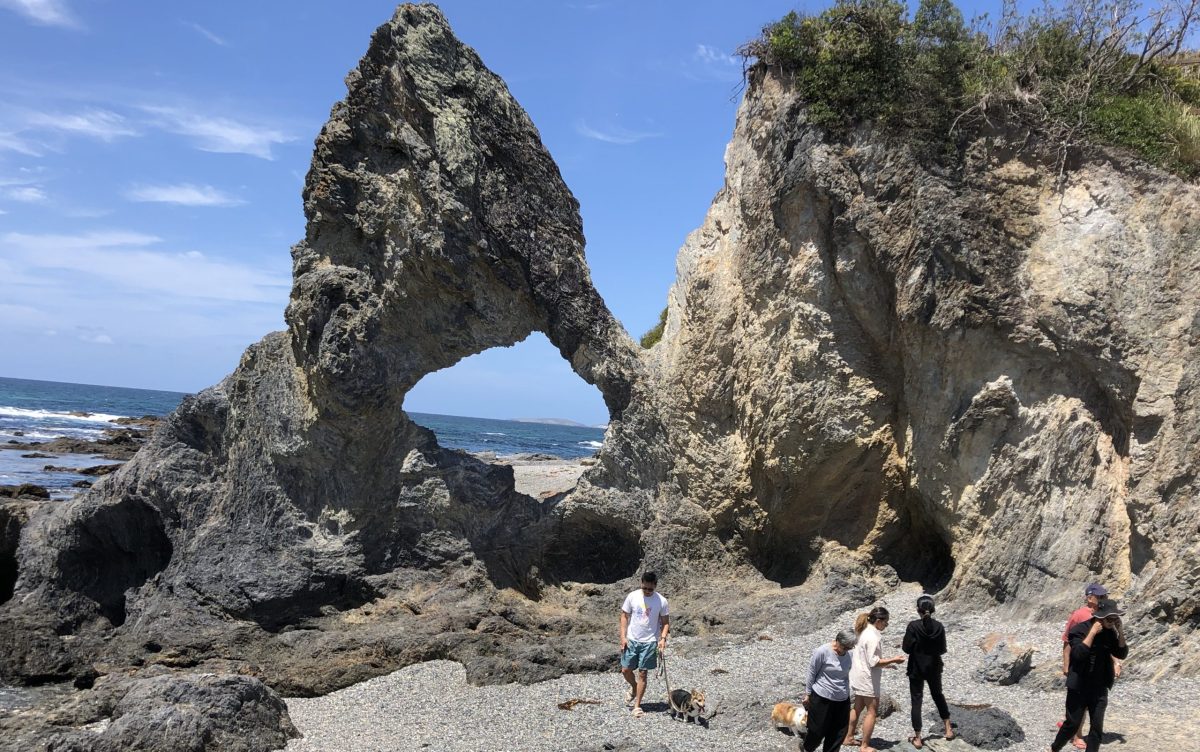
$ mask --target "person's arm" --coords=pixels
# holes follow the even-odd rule
[[[1122,623],[1118,621],[1114,628],[1117,640],[1117,644],[1112,653],[1115,663],[1114,668],[1119,675],[1119,660],[1125,659],[1128,655],[1129,650],[1126,641]]]
[[[802,704],[807,705],[813,686],[819,675],[824,661],[822,648],[818,648],[813,653],[810,659],[810,664],[806,679],[805,690]]]
[[[1071,653],[1071,645],[1069,641],[1063,641],[1062,662],[1062,673],[1065,677],[1069,672],[1069,661]]]
[[[619,638],[620,649],[623,651],[627,648],[627,633],[629,614],[622,609],[620,613]]]
[[[943,629],[939,635],[936,647],[936,651],[938,656],[946,654],[948,650],[945,630]]]
[[[665,650],[670,626],[670,617],[666,614],[660,615],[661,632],[658,644],[658,648],[660,651]]]
[[[906,653],[911,654],[917,643],[917,633],[912,622],[907,627],[902,643],[902,650]]]

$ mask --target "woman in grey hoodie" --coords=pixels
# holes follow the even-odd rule
[[[909,680],[911,703],[911,717],[914,734],[909,741],[918,749],[923,748],[921,712],[923,699],[924,684],[928,683],[931,696],[945,727],[945,738],[949,740],[954,738],[949,710],[942,689],[943,656],[947,650],[944,626],[932,617],[935,609],[933,598],[923,594],[917,601],[918,618],[908,624],[902,645],[904,652],[910,655],[907,670]]]

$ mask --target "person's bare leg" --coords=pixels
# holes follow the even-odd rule
[[[857,724],[858,716],[862,706],[862,701],[859,696],[855,695],[853,697],[847,729],[845,737],[843,741],[843,746],[850,746],[854,744],[854,737]]]
[[[637,673],[637,678],[635,692],[634,709],[640,709],[641,704],[647,681],[647,671],[643,670],[639,670]]]
[[[954,737],[954,734],[951,721],[950,719],[944,719],[944,734],[945,738],[950,739]]]
[[[876,719],[877,698],[872,698],[866,701],[866,706],[863,716],[863,728],[860,747],[860,752],[874,752],[874,748],[869,745],[874,728]]]

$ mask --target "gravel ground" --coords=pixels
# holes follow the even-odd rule
[[[717,712],[706,728],[672,721],[666,711],[662,681],[652,675],[641,719],[633,718],[623,704],[624,683],[619,675],[575,675],[537,684],[476,687],[467,685],[463,668],[454,662],[436,661],[415,665],[319,698],[286,700],[293,720],[305,737],[287,745],[290,752],[358,752],[430,749],[441,752],[540,751],[663,748],[671,752],[795,750],[798,743],[785,732],[770,728],[769,709],[777,700],[797,700],[803,691],[803,673],[812,650],[854,619],[849,611],[833,623],[806,634],[786,627],[737,640],[722,648],[704,648],[699,637],[673,640],[668,656],[672,686],[704,688]],[[951,604],[937,615],[947,624],[950,646],[943,683],[951,704],[989,704],[1010,713],[1023,728],[1026,740],[1004,748],[1010,752],[1046,752],[1062,713],[1064,693],[1038,691],[1018,685],[1004,687],[981,683],[972,676],[984,655],[977,642],[1001,626],[986,614],[958,613]],[[1192,737],[1200,731],[1200,716],[1193,701],[1200,687],[1198,680],[1173,680],[1167,686],[1123,678],[1111,693],[1105,746],[1136,751],[1158,748],[1193,749]],[[898,752],[912,748],[902,741],[909,736],[907,680],[902,670],[884,672],[884,691],[898,699],[899,711],[876,724],[874,747]],[[1003,631],[1038,649],[1034,663],[1059,660],[1058,639],[1062,624],[1002,624]],[[880,602],[892,609],[894,624],[885,633],[885,655],[896,654],[918,590],[906,587]],[[969,745],[939,742],[936,738],[926,749],[969,750]],[[597,701],[562,711],[557,705],[573,699]],[[926,733],[939,728],[927,722]]]

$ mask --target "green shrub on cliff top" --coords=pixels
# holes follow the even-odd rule
[[[790,14],[764,27],[761,37],[743,46],[739,52],[787,74],[806,102],[809,121],[837,136],[859,123],[873,122],[904,133],[919,145],[941,152],[982,125],[999,120],[1024,124],[1060,146],[1063,160],[1068,148],[1086,139],[1130,148],[1150,161],[1186,176],[1200,175],[1200,82],[1175,65],[1200,8],[1200,0],[1189,0],[1144,11],[1136,0],[1071,0],[1022,15],[1011,0],[1006,0],[999,19],[992,24],[983,19],[970,31],[951,0],[921,0],[911,19],[904,4],[893,0],[839,0],[819,15]]]

